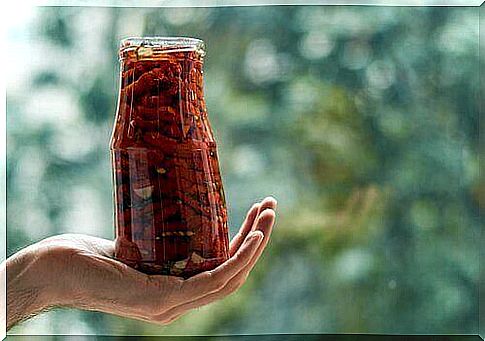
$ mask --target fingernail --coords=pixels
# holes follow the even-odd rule
[[[258,230],[251,232],[250,238],[256,240],[262,240],[264,238],[264,234],[259,230]]]
[[[278,204],[277,200],[272,196],[269,196],[265,198],[265,200],[269,200],[274,202],[276,206]]]

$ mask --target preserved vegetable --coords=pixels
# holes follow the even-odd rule
[[[203,68],[204,46],[201,40],[188,38],[129,38],[122,41],[120,50],[121,70],[121,80],[118,105],[111,142],[111,152],[114,188],[116,238],[115,257],[127,264],[148,274],[163,274],[188,277],[202,271],[214,268],[228,258],[228,240],[227,213],[215,142],[209,122],[203,92]]]

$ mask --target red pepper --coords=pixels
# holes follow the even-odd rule
[[[120,101],[112,139],[113,171],[116,190],[115,200],[117,235],[116,254],[118,258],[140,270],[149,273],[160,273],[187,276],[215,267],[228,258],[228,244],[227,215],[215,144],[208,119],[203,95],[202,57],[195,51],[167,53],[147,59],[139,58],[133,50],[121,52],[123,60]]]

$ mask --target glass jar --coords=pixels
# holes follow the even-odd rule
[[[215,142],[209,122],[203,94],[203,60],[205,49],[203,41],[191,38],[130,38],[122,40],[119,52],[121,67],[119,101],[110,146],[111,152],[114,188],[116,243],[115,258],[145,273],[189,277],[197,273],[214,268],[228,259],[228,240],[227,213]]]

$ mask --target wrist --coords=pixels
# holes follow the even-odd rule
[[[29,317],[52,306],[57,305],[59,301],[55,293],[56,291],[50,278],[56,278],[51,276],[54,268],[47,265],[47,250],[35,244],[24,249],[7,259],[5,263],[6,272],[7,302],[7,329]]]

